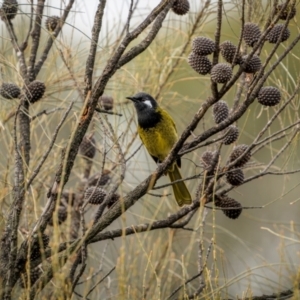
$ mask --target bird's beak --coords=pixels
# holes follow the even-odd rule
[[[128,99],[134,102],[136,102],[136,99],[133,97],[126,97],[126,99]]]

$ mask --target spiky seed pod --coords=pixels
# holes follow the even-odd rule
[[[59,225],[66,221],[66,220],[68,216],[67,207],[63,206],[65,205],[60,205],[57,210],[58,211],[54,211],[48,223],[50,226],[54,226],[54,219],[52,218],[56,217],[57,218],[57,222]]]
[[[227,82],[231,79],[232,75],[232,69],[230,65],[226,63],[217,63],[211,70],[211,78],[213,82],[223,84]]]
[[[238,158],[247,150],[248,146],[244,144],[242,144],[235,147],[230,155],[229,160],[229,162],[233,162],[234,161]],[[234,167],[239,168],[239,167],[243,167],[251,158],[251,152],[249,152],[245,155],[244,155],[242,159],[237,163],[236,163]]]
[[[206,151],[202,154],[201,158],[202,162],[204,168],[207,169],[211,166],[214,154],[212,151]]]
[[[184,15],[188,13],[190,9],[190,4],[188,0],[176,0],[173,5],[172,8],[173,12],[178,15]]]
[[[266,37],[269,42],[274,44],[278,42],[278,41],[283,42],[287,40],[290,36],[290,31],[288,28],[284,28],[284,24],[276,24],[271,30]]]
[[[219,100],[218,102],[213,105],[213,116],[216,124],[218,124],[222,122],[223,121],[228,118],[229,112],[229,108],[226,102],[222,100]]]
[[[0,88],[0,94],[3,98],[7,99],[11,99],[18,98],[21,92],[20,88],[15,84],[13,83],[2,83],[1,87]]]
[[[84,194],[84,198],[86,201],[87,199],[90,204],[98,205],[101,204],[106,196],[106,191],[102,189],[95,186],[91,186],[86,189]]]
[[[284,6],[284,4],[281,4],[277,6],[276,12],[279,13],[280,13],[279,17],[282,20],[293,19],[296,14],[296,9],[295,5],[290,5],[292,4],[287,5],[286,7],[281,13],[280,12]]]
[[[102,95],[99,99],[99,103],[104,109],[108,111],[113,109],[114,103],[114,99],[110,96],[106,95]]]
[[[40,248],[37,248],[33,249],[30,255],[30,261],[34,261],[40,258],[42,254],[41,251],[41,249]]]
[[[96,153],[96,149],[95,145],[96,143],[94,138],[90,136],[91,137],[84,136],[84,137],[80,145],[79,149],[80,155],[81,153],[83,157],[84,155],[84,158],[92,159],[94,158]]]
[[[250,23],[250,22],[244,24],[243,38],[245,42],[248,46],[253,47],[258,40],[260,39],[261,35],[261,31],[258,25],[254,23]]]
[[[120,195],[116,193],[115,193],[109,201],[107,205],[107,208],[110,209],[116,202],[120,200]]]
[[[260,58],[256,55],[253,55],[253,56],[246,64],[244,68],[244,72],[249,73],[255,73],[259,71],[262,65],[261,62]],[[244,64],[248,58],[248,55],[244,55],[242,58],[242,63]]]
[[[4,19],[10,20],[14,19],[17,13],[18,9],[18,4],[17,0],[4,0],[2,4],[2,6],[0,10],[0,15],[2,20],[6,20]]]
[[[189,55],[188,60],[188,62],[191,67],[198,73],[202,75],[205,75],[209,73],[212,67],[212,64],[209,59],[205,56],[201,56],[193,52]]]
[[[22,274],[20,279],[19,282],[19,286],[23,289],[28,288],[28,286],[32,286],[40,277],[42,273],[42,272],[39,267],[30,270],[29,280],[28,279],[28,273],[26,273]],[[27,281],[31,281],[29,282]]]
[[[225,195],[226,196],[220,197],[216,197],[215,201],[215,205],[218,207],[222,208],[223,213],[229,218],[232,219],[237,219],[240,215],[242,212],[242,205],[237,201],[236,200]]]
[[[49,236],[43,233],[42,232],[41,236],[38,236],[36,241],[35,242],[32,246],[30,258],[31,261],[35,260],[41,256],[41,252],[42,252],[48,247],[50,239]]]
[[[208,55],[214,52],[215,50],[215,42],[209,38],[203,37],[197,37],[193,40],[192,45],[192,51],[197,54],[203,56]]]
[[[233,186],[237,186],[241,185],[244,181],[244,174],[242,169],[237,169],[233,170],[228,170],[228,172],[226,174],[226,179],[229,184]]]
[[[233,63],[234,65],[239,64],[242,62],[242,57],[239,51],[236,55],[237,49],[237,47],[229,41],[225,41],[218,47],[220,47],[220,51],[222,56],[227,62],[231,64]],[[234,59],[234,57],[236,57],[235,60]],[[233,59],[234,60],[234,64],[233,61]]]
[[[33,248],[46,248],[49,244],[50,239],[48,235],[44,233],[41,233],[43,234],[37,236],[37,240],[36,241],[33,245]]]
[[[226,129],[227,133],[223,140],[223,142],[225,145],[229,145],[233,143],[237,140],[239,135],[239,131],[237,127],[235,125],[231,125]]]
[[[106,169],[104,169],[102,173],[97,173],[90,177],[88,181],[88,186],[104,186],[111,180],[111,176],[110,175],[111,171]]]
[[[27,86],[25,94],[27,100],[32,104],[38,101],[43,97],[46,87],[44,83],[40,81],[36,80],[32,82]]]
[[[50,16],[46,19],[45,24],[45,26],[48,31],[53,32],[56,28],[60,19],[58,16]]]
[[[263,105],[266,106],[273,106],[278,105],[281,99],[281,95],[280,91],[276,87],[268,86],[266,87],[262,87],[259,92],[258,95],[258,102]]]

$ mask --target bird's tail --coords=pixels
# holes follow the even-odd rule
[[[192,203],[192,199],[188,189],[187,188],[184,182],[185,181],[182,181],[172,185],[175,198],[179,206],[182,206],[186,204],[190,204]],[[168,171],[168,175],[170,179],[171,182],[182,179],[182,177],[179,169],[177,164],[176,163],[173,165],[173,169],[172,171]]]

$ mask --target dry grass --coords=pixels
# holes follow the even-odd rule
[[[238,295],[239,299],[252,299],[261,294],[275,295],[283,291],[293,290],[293,299],[299,299],[299,273],[299,229],[297,224],[299,191],[298,174],[286,173],[299,169],[300,158],[298,153],[299,141],[298,135],[292,136],[299,125],[284,130],[283,138],[265,144],[255,152],[250,163],[245,170],[246,179],[258,175],[274,160],[268,171],[284,173],[279,176],[263,176],[229,191],[230,196],[240,201],[244,207],[260,207],[251,209],[244,209],[238,220],[230,220],[211,203],[196,210],[185,228],[167,228],[102,240],[88,246],[87,266],[71,299],[232,299]],[[122,155],[127,159],[125,179],[116,191],[123,197],[155,170],[156,166],[143,147],[139,148],[141,143],[136,132],[137,123],[133,106],[124,98],[142,90],[158,97],[159,104],[169,111],[176,123],[179,134],[184,130],[198,109],[211,94],[210,77],[197,74],[189,67],[186,59],[190,51],[191,38],[202,35],[213,38],[216,24],[216,4],[212,3],[193,34],[189,36],[201,5],[193,3],[191,15],[181,18],[170,13],[157,37],[148,49],[131,62],[120,69],[107,84],[105,94],[111,95],[115,101],[114,111],[122,116],[95,113],[88,131],[94,133],[97,150],[90,173],[102,172],[103,167],[112,171],[112,182],[106,187],[107,191],[119,180],[122,169]],[[83,91],[85,64],[88,53],[89,40],[81,33],[77,23],[70,21],[70,29],[62,34],[55,44],[38,78],[48,86],[43,100],[30,107],[30,115],[34,116],[43,110],[52,111],[49,115],[44,114],[31,121],[31,162],[27,172],[30,178],[50,144],[55,129],[72,100],[74,105],[59,133],[54,146],[37,177],[27,192],[18,233],[19,246],[41,215],[47,200],[46,193],[53,183],[54,177],[61,160],[61,152],[76,129],[82,114],[83,102],[78,91]],[[2,155],[0,159],[1,176],[0,180],[1,230],[4,230],[7,213],[13,201],[12,189],[14,184],[14,116],[19,100],[2,100],[0,136]],[[104,230],[110,231],[164,219],[178,210],[169,186],[149,192]],[[67,278],[76,256],[73,252],[64,266],[55,254],[51,260],[44,260],[40,267],[44,272],[52,266],[54,277],[35,299],[68,299],[70,287]],[[291,97],[299,82],[299,51],[293,50],[271,74],[265,84],[279,87],[283,99],[281,105]],[[281,106],[267,109],[254,102],[237,123],[241,134],[236,144],[251,144]],[[117,38],[123,27],[117,22],[112,25],[105,19],[109,26],[101,33],[94,74],[96,80],[119,42]],[[184,156],[182,172],[185,177],[199,176],[186,182],[193,196],[201,187],[202,174],[201,155],[206,150],[216,150],[218,143],[200,148]],[[224,11],[221,41],[230,39],[233,43],[238,44],[241,7],[241,1],[224,4]],[[6,38],[3,34],[0,50],[2,80],[16,83],[22,86],[23,80],[17,65],[17,61]],[[279,114],[261,138],[269,137],[299,121],[299,92],[283,112]],[[71,218],[72,207],[68,206],[68,219],[61,225],[48,226],[45,232],[50,236],[50,246],[56,254],[60,244],[72,240],[70,236],[73,224]],[[78,154],[69,180],[64,189],[78,194],[84,184],[83,173],[87,165],[86,160]],[[188,140],[189,141],[214,125],[210,108]],[[251,20],[264,24],[261,1],[254,1]],[[87,230],[91,227],[96,208],[88,204],[85,209],[84,217]],[[14,288],[13,299],[29,299],[29,289]],[[224,166],[234,146],[223,146],[219,164]],[[224,98],[232,108],[239,83],[230,89]],[[288,47],[287,42],[282,44],[270,62],[270,67]],[[299,25],[295,17],[290,26],[292,38],[299,34]],[[263,48],[261,55],[262,61],[267,58],[273,48],[270,44]],[[149,12],[140,7],[133,24]],[[167,184],[168,180],[162,176],[156,186]],[[137,44],[147,35],[147,31],[131,44]],[[247,88],[243,89],[241,101],[247,97]],[[218,181],[228,189],[224,178]],[[187,283],[188,279],[200,273],[198,277]],[[24,37],[24,32],[20,29],[17,34]],[[83,234],[82,227],[78,233],[79,237]],[[191,296],[200,289],[201,293]],[[185,42],[188,48],[183,51]]]

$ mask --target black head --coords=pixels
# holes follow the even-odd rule
[[[131,97],[125,97],[128,99],[132,100],[135,106],[137,113],[139,126],[145,129],[154,127],[161,119],[162,117],[160,111],[156,108],[158,108],[158,105],[154,98],[150,95],[146,93],[140,92]]]
[[[138,113],[146,112],[155,111],[158,105],[154,98],[150,95],[146,93],[142,92],[140,92],[131,97],[125,97],[128,99],[132,100]]]

